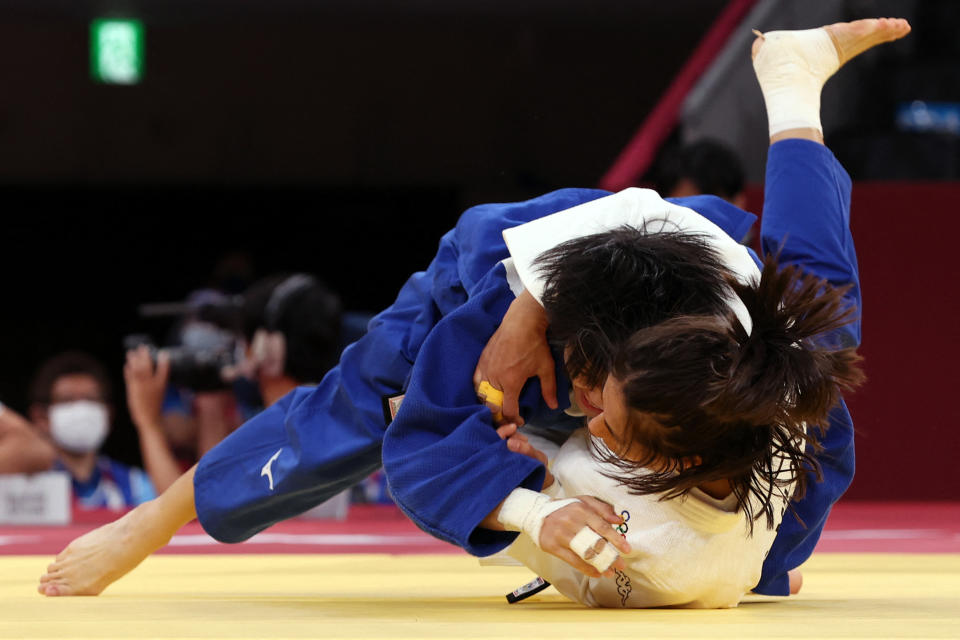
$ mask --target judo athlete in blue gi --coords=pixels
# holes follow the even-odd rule
[[[49,595],[97,594],[170,539],[178,528],[196,516],[210,535],[226,543],[239,541],[322,502],[384,464],[396,502],[421,528],[478,556],[505,549],[525,526],[512,521],[501,507],[519,489],[537,494],[547,473],[540,461],[513,451],[495,430],[490,410],[478,401],[472,381],[474,367],[520,290],[501,232],[610,195],[600,190],[565,189],[522,203],[478,206],[468,210],[442,239],[437,255],[426,271],[411,276],[392,305],[373,320],[366,336],[346,349],[339,363],[317,387],[295,390],[234,432],[157,499],[70,543],[41,578],[39,592]],[[787,46],[768,46],[767,67],[797,66],[782,58],[798,55],[828,59],[818,85],[779,76],[768,82],[758,56],[758,73],[767,103],[772,135],[763,226],[764,250],[778,251],[781,264],[796,264],[837,286],[851,285],[844,300],[859,308],[858,276],[849,225],[849,179],[822,142],[818,120],[795,108],[812,99],[818,112],[820,86],[839,65],[871,45],[907,34],[905,21],[878,20],[828,26],[835,51],[807,51],[806,36],[786,37]],[[787,571],[799,565],[812,550],[830,508],[849,484],[853,471],[853,433],[849,415],[842,403],[830,413],[830,425],[816,458],[823,471],[824,482],[808,484],[805,497],[793,505],[806,527],[786,517],[765,562],[757,592],[776,595],[789,592]],[[625,554],[630,549],[609,526],[620,519],[609,509],[583,499],[546,514],[536,522],[544,550],[569,553],[573,534],[586,525]],[[546,405],[536,379],[524,388],[519,405],[527,422],[562,428],[571,388],[559,353],[554,353],[559,408]],[[695,211],[730,238],[741,239],[755,218],[713,196],[678,199],[671,204]],[[859,319],[836,333],[836,348],[851,348],[859,342]],[[406,394],[393,421],[384,417],[384,405],[400,394]],[[556,533],[560,521],[576,525],[569,535]],[[576,559],[570,563],[598,575],[609,567],[594,569]],[[791,84],[798,84],[804,101],[789,93]]]

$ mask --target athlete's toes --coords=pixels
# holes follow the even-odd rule
[[[890,41],[898,39],[910,32],[911,27],[908,21],[902,18],[880,18],[879,23],[881,32],[885,34],[885,40]]]
[[[894,37],[904,28],[906,21],[902,19],[890,18],[878,18],[878,29]]]
[[[49,597],[55,597],[68,595],[68,591],[63,583],[57,582],[47,582],[49,583],[42,584],[38,586],[38,592]]]

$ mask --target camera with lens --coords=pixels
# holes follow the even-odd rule
[[[178,319],[177,328],[173,333],[170,346],[159,347],[148,334],[127,335],[123,340],[124,349],[128,351],[146,345],[155,361],[161,351],[169,357],[170,367],[169,379],[171,384],[197,391],[212,391],[228,388],[232,381],[236,367],[243,357],[240,336],[237,329],[242,301],[228,298],[217,297],[212,301],[208,299],[201,304],[196,302],[141,305],[140,312],[141,317],[174,317]]]
[[[295,273],[291,275],[268,276],[256,282],[241,296],[229,296],[210,290],[195,291],[186,302],[145,304],[138,309],[141,318],[175,318],[177,327],[167,342],[172,346],[160,348],[146,335],[129,335],[123,341],[127,351],[145,344],[155,357],[160,350],[167,353],[171,363],[170,383],[197,391],[228,389],[238,377],[285,376],[301,384],[317,383],[337,361],[343,346],[340,338],[345,335],[356,339],[364,332],[369,315],[355,314],[363,319],[358,328],[342,332],[341,304],[339,296],[310,274]]]

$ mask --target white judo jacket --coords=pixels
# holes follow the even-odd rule
[[[584,428],[574,433],[559,450],[550,465],[556,481],[546,492],[556,498],[590,495],[609,503],[626,521],[617,528],[630,545],[633,551],[623,557],[628,569],[616,572],[616,579],[587,577],[557,557],[539,549],[526,534],[522,534],[505,552],[548,581],[566,597],[589,606],[627,608],[664,607],[715,608],[735,607],[759,580],[764,559],[772,544],[787,504],[788,490],[774,489],[773,494],[775,520],[773,529],[768,529],[765,517],[756,521],[751,536],[745,515],[737,510],[733,494],[722,500],[715,499],[697,489],[680,498],[661,500],[661,494],[634,496],[604,472],[616,477],[623,472],[599,461],[591,451],[591,438],[597,447],[605,447]],[[531,444],[546,449],[550,447],[531,436]]]

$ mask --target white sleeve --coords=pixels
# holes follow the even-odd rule
[[[503,236],[514,263],[516,271],[525,288],[542,304],[543,281],[535,269],[535,261],[541,253],[566,241],[628,225],[634,227],[654,225],[650,231],[687,231],[706,235],[724,262],[739,279],[744,280],[755,277],[758,273],[756,266],[746,249],[731,238],[716,225],[691,209],[666,202],[654,191],[647,189],[629,188],[622,191],[503,231]]]

